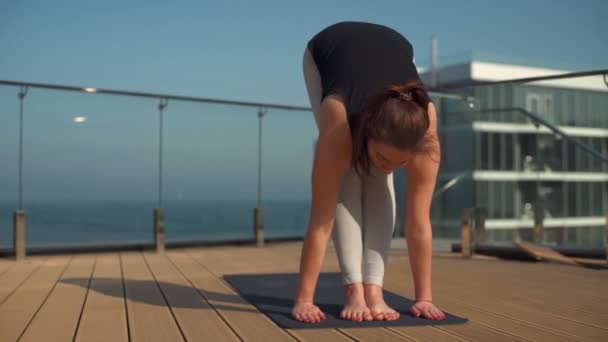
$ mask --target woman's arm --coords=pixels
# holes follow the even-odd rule
[[[321,105],[319,116],[319,135],[312,172],[312,205],[309,224],[302,251],[300,265],[300,281],[295,303],[312,303],[314,298],[314,292],[324,257],[327,245],[333,226],[339,190],[343,176],[349,170],[351,159],[351,135],[347,120],[346,110],[343,102],[334,96],[327,96]]]
[[[432,301],[431,278],[432,243],[432,230],[430,216],[431,204],[441,157],[439,141],[437,135],[437,114],[433,104],[429,103],[428,111],[430,120],[430,125],[427,135],[434,140],[430,153],[424,153],[413,158],[408,167],[408,181],[405,236],[407,241],[410,264],[414,280],[416,300],[423,300]]]

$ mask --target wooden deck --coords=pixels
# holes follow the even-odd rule
[[[470,320],[467,324],[386,328],[320,329],[283,330],[241,297],[220,277],[226,273],[270,273],[297,272],[301,244],[291,243],[260,248],[252,247],[215,247],[168,250],[166,255],[144,252],[33,256],[22,263],[0,258],[0,341],[246,341],[568,341],[608,341],[608,269],[596,270],[570,265],[508,261],[479,257],[467,261],[452,253],[436,253],[433,259],[433,291],[435,302],[440,308]],[[406,250],[393,250],[387,273],[385,288],[413,299],[413,286]],[[323,271],[335,272],[339,270],[335,254],[329,249]]]

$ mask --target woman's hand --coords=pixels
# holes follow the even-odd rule
[[[421,316],[433,320],[441,320],[445,318],[445,313],[436,307],[432,302],[426,301],[418,301],[409,308],[411,312],[416,318]]]
[[[318,323],[321,321],[326,319],[325,315],[317,306],[312,303],[308,303],[296,302],[292,311],[292,315],[296,320],[308,323]]]

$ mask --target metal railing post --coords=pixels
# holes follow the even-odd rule
[[[465,258],[471,258],[475,253],[476,247],[480,242],[485,231],[485,223],[487,215],[487,210],[484,208],[476,207],[474,208],[466,208],[462,210],[461,225],[461,256]]]
[[[258,109],[257,117],[258,115],[258,174],[257,203],[254,209],[254,220],[253,224],[254,232],[254,238],[257,246],[260,247],[264,246],[264,211],[261,204],[262,198],[262,138],[263,118],[267,111],[265,108],[262,107]]]
[[[608,265],[608,212],[606,212],[606,224],[604,230],[604,241],[606,257],[606,262]]]
[[[461,256],[464,258],[472,258],[472,224],[473,226],[472,217],[472,213],[473,209],[469,208],[465,208],[462,210],[461,223]]]
[[[159,174],[158,179],[158,207],[153,210],[153,224],[155,247],[157,253],[165,253],[165,224],[163,204],[163,191],[162,193],[163,185],[163,134],[164,128],[163,111],[168,105],[168,100],[162,97],[158,106],[159,112],[159,165],[158,170]]]
[[[26,243],[26,216],[24,211],[19,210],[14,213],[13,226],[14,224],[14,246],[15,260],[19,261],[25,259],[26,255],[26,251],[25,247]]]
[[[487,209],[480,207],[476,207],[473,214],[474,218],[473,222],[474,226],[473,233],[474,231],[473,248],[473,253],[474,253],[476,245],[478,245],[482,240],[485,233],[485,225],[487,214]]]
[[[23,103],[27,94],[28,88],[27,86],[21,86],[20,92],[18,94],[20,104],[19,117],[19,156],[18,195],[18,210],[14,212],[13,222],[14,238],[14,255],[16,260],[23,260],[26,256],[26,214],[23,208],[23,130],[24,122]]]
[[[154,234],[155,248],[157,253],[165,253],[165,231],[164,214],[164,210],[161,208],[154,208]]]

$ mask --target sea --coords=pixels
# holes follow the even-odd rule
[[[98,246],[129,243],[151,243],[153,239],[153,211],[158,205],[158,201],[113,200],[90,200],[72,201],[38,201],[24,204],[23,208],[26,214],[26,239],[28,247],[84,246],[89,245]],[[208,242],[253,239],[254,209],[258,203],[254,200],[171,200],[162,202],[165,215],[166,242],[210,241]],[[266,238],[296,238],[304,236],[308,222],[310,210],[310,199],[299,200],[264,200],[261,206],[264,210],[264,234]],[[0,202],[0,248],[13,248],[13,217],[18,205],[14,202]]]

